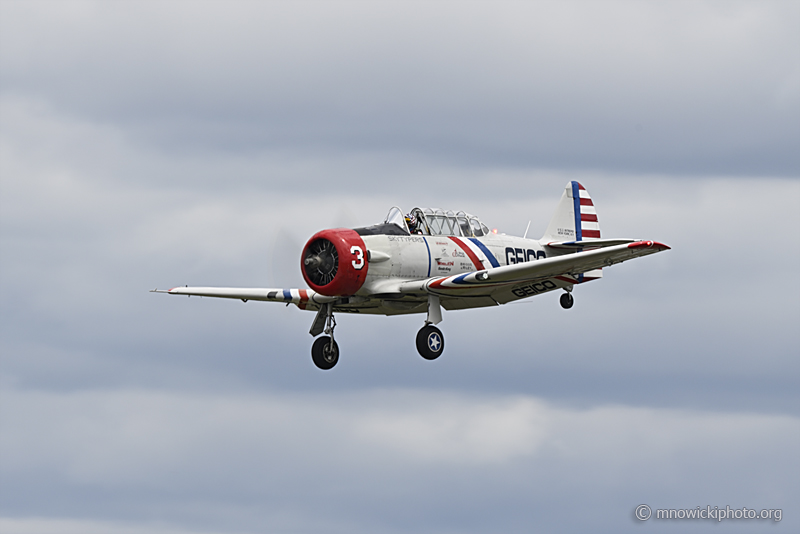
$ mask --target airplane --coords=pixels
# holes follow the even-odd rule
[[[313,363],[321,370],[333,369],[339,359],[339,349],[334,337],[335,313],[347,313],[393,315],[421,313],[427,316],[416,337],[417,351],[426,360],[436,360],[444,351],[444,336],[437,326],[442,320],[442,309],[455,310],[495,306],[561,289],[560,305],[566,310],[573,306],[572,290],[575,286],[601,278],[603,268],[628,260],[670,249],[667,245],[651,240],[601,238],[597,212],[588,191],[576,180],[567,184],[544,235],[539,240],[526,238],[529,227],[521,238],[492,232],[479,218],[462,211],[455,212],[428,208],[414,208],[406,215],[397,207],[392,207],[382,223],[366,227],[325,229],[313,235],[302,249],[300,267],[308,288],[258,288],[178,287],[150,292],[295,304],[301,310],[317,311],[309,332],[316,339],[311,350]]]

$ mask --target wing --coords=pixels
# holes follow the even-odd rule
[[[238,299],[246,302],[250,300],[261,301],[289,303],[295,304],[302,309],[316,309],[322,304],[336,300],[336,298],[322,295],[310,289],[286,289],[264,288],[235,288],[213,287],[187,287],[177,287],[167,290],[154,289],[150,292],[165,293],[175,295],[180,295],[223,298]]]
[[[444,297],[469,299],[490,297],[498,303],[502,303],[582,282],[584,273],[643,256],[670,249],[666,245],[652,241],[638,241],[631,243],[608,246],[587,251],[566,254],[539,260],[515,264],[442,278],[433,278],[419,281],[407,282],[400,285],[399,291],[406,294],[432,293]]]

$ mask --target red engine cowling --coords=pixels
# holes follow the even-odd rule
[[[340,228],[320,231],[311,237],[304,247],[301,257],[301,271],[306,282],[314,291],[327,296],[347,296],[355,294],[361,287],[366,279],[368,268],[366,247],[360,235],[350,229]]]

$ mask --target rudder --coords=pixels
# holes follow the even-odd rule
[[[596,239],[601,237],[597,213],[588,191],[577,181],[572,181],[567,184],[553,216],[541,241],[546,244],[548,242],[577,241]]]

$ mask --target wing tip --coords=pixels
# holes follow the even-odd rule
[[[628,245],[628,248],[632,249],[641,248],[649,248],[654,249],[657,251],[669,250],[672,248],[665,244],[655,241],[637,241]]]

